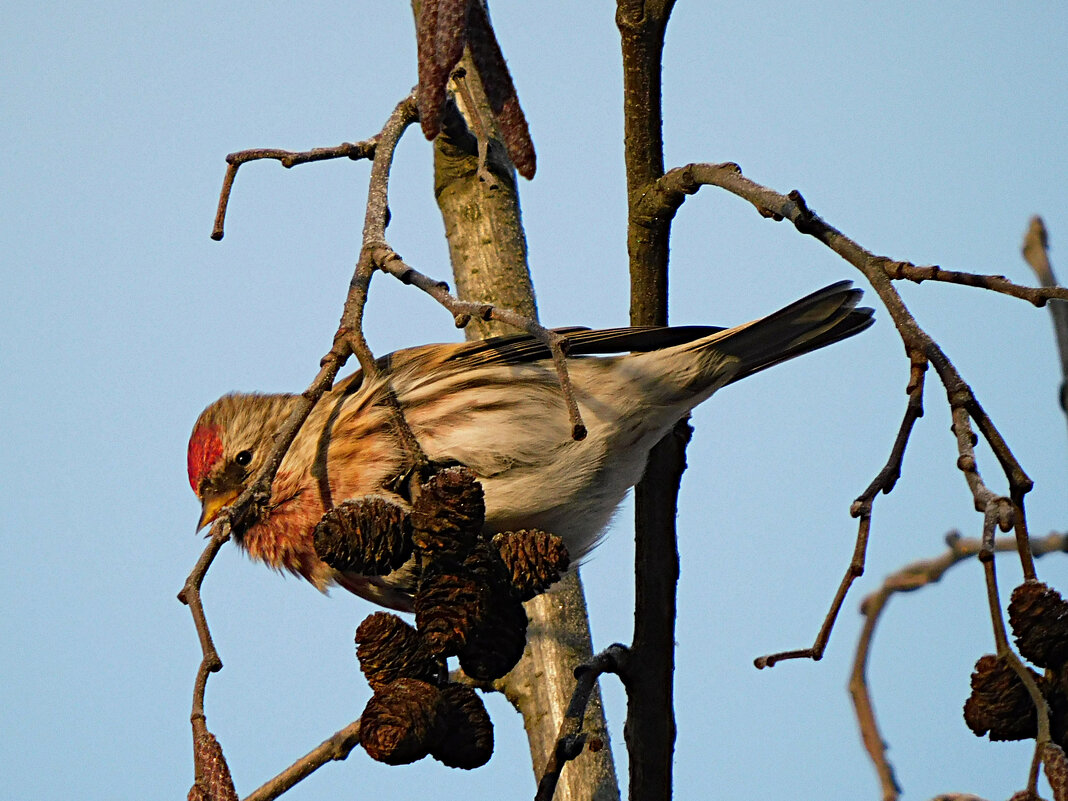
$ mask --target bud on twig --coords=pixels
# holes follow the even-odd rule
[[[188,795],[189,801],[238,801],[238,796],[220,745],[214,735],[205,730],[194,735],[194,756],[197,778]]]

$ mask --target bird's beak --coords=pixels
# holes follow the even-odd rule
[[[203,500],[202,507],[202,513],[198,522],[197,527],[198,532],[217,518],[222,509],[231,504],[240,494],[240,490],[234,490],[228,493],[208,497]]]

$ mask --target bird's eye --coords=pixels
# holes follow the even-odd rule
[[[238,452],[234,458],[235,463],[241,466],[246,466],[250,464],[252,459],[252,453],[246,449],[242,451]]]

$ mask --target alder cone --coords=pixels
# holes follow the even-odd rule
[[[488,612],[471,634],[458,655],[460,665],[466,674],[477,680],[490,681],[504,676],[518,663],[525,649],[528,618],[521,602],[512,595],[498,591],[492,595]]]
[[[413,504],[411,520],[415,545],[432,555],[461,555],[467,552],[476,540],[485,522],[485,504],[483,490],[472,472],[465,467],[451,467],[439,471],[423,484]]]
[[[555,535],[539,530],[520,530],[497,534],[492,540],[509,575],[509,580],[514,592],[521,601],[526,601],[546,591],[553,583],[557,582],[569,566],[570,557],[563,540]]]
[[[993,655],[985,655],[978,660],[971,678],[972,693],[964,705],[964,717],[968,726],[977,737],[988,733],[991,741],[1021,740],[1035,737],[1037,733],[1037,713],[1029,693],[1017,674],[1006,662]],[[1030,671],[1041,688],[1043,683],[1037,673]]]
[[[487,614],[489,588],[462,566],[444,562],[428,564],[423,570],[413,602],[418,630],[428,651],[435,656],[455,656],[465,644],[471,633]]]
[[[1010,622],[1020,654],[1036,665],[1058,670],[1068,661],[1068,605],[1057,591],[1042,582],[1028,581],[1014,589],[1008,609]]]
[[[437,687],[421,680],[402,678],[378,688],[367,704],[360,720],[360,742],[372,759],[392,765],[408,764],[423,758],[429,753],[438,723],[440,692]]]
[[[316,553],[323,562],[337,570],[365,575],[386,575],[404,564],[412,554],[411,525],[408,511],[384,497],[369,496],[347,501],[326,512],[314,530],[314,544]]]
[[[449,767],[471,770],[486,764],[492,755],[494,744],[492,723],[482,701],[474,690],[464,685],[450,683],[441,689],[441,696],[438,734],[431,749],[431,756]]]
[[[416,629],[393,613],[377,612],[365,618],[357,629],[355,637],[357,657],[362,671],[371,687],[375,690],[400,678],[412,678],[436,684],[439,672],[438,662],[423,646],[422,639]]]

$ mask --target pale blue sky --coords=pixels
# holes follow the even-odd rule
[[[223,243],[208,240],[226,152],[259,145],[301,149],[369,137],[416,80],[412,25],[407,3],[32,3],[15,0],[0,7],[0,208],[4,446],[0,454],[3,542],[9,577],[0,590],[1,791],[10,799],[181,798],[192,780],[188,711],[199,651],[188,613],[174,598],[203,545],[192,533],[199,509],[183,475],[187,434],[201,408],[228,389],[302,390],[332,336],[358,247],[368,164],[343,161],[284,169],[273,163],[246,165],[238,179]],[[941,551],[947,529],[977,534],[981,525],[959,472],[943,393],[933,375],[899,489],[877,501],[869,570],[848,601],[824,661],[754,670],[753,656],[810,643],[853,547],[849,504],[884,463],[904,407],[907,363],[885,312],[866,335],[733,386],[698,411],[681,504],[677,797],[877,798],[877,783],[860,745],[845,687],[860,620],[856,604],[892,569]],[[1062,3],[903,3],[725,7],[680,0],[669,31],[665,62],[666,162],[730,160],[780,192],[797,188],[828,221],[881,255],[1033,281],[1017,250],[1030,215],[1045,215],[1061,276],[1067,276],[1068,105],[1068,13]],[[541,318],[549,324],[623,325],[627,311],[618,43],[611,2],[495,4],[492,12],[538,147],[539,175],[521,191]],[[352,658],[352,631],[371,607],[338,591],[327,599],[299,581],[282,579],[227,547],[207,578],[204,603],[226,668],[208,684],[207,711],[244,795],[359,714],[369,693]],[[976,740],[960,717],[973,661],[993,648],[979,568],[969,563],[929,590],[892,601],[874,649],[873,690],[892,758],[908,799],[961,790],[999,799],[1024,786],[1028,747]],[[1028,513],[1035,534],[1064,527],[1068,445],[1047,311],[957,286],[903,286],[905,298],[963,372],[1036,482]],[[762,314],[830,281],[861,276],[821,246],[722,193],[706,188],[679,212],[673,246],[672,321],[731,325]],[[498,750],[487,768],[467,774],[430,761],[397,770],[372,763],[362,752],[320,771],[289,798],[532,797],[523,727],[500,699],[490,699]],[[402,143],[393,180],[391,242],[415,267],[447,278],[446,247],[431,193],[430,148],[414,129]],[[627,510],[584,570],[597,646],[631,639],[631,548]],[[457,336],[447,315],[421,294],[377,278],[366,329],[375,352]],[[1068,562],[1053,556],[1039,564],[1041,576],[1068,588]],[[623,693],[608,681],[609,717],[618,734],[623,718]],[[996,462],[981,450],[980,470],[1000,492]],[[1008,558],[999,563],[1006,594],[1019,576]]]

